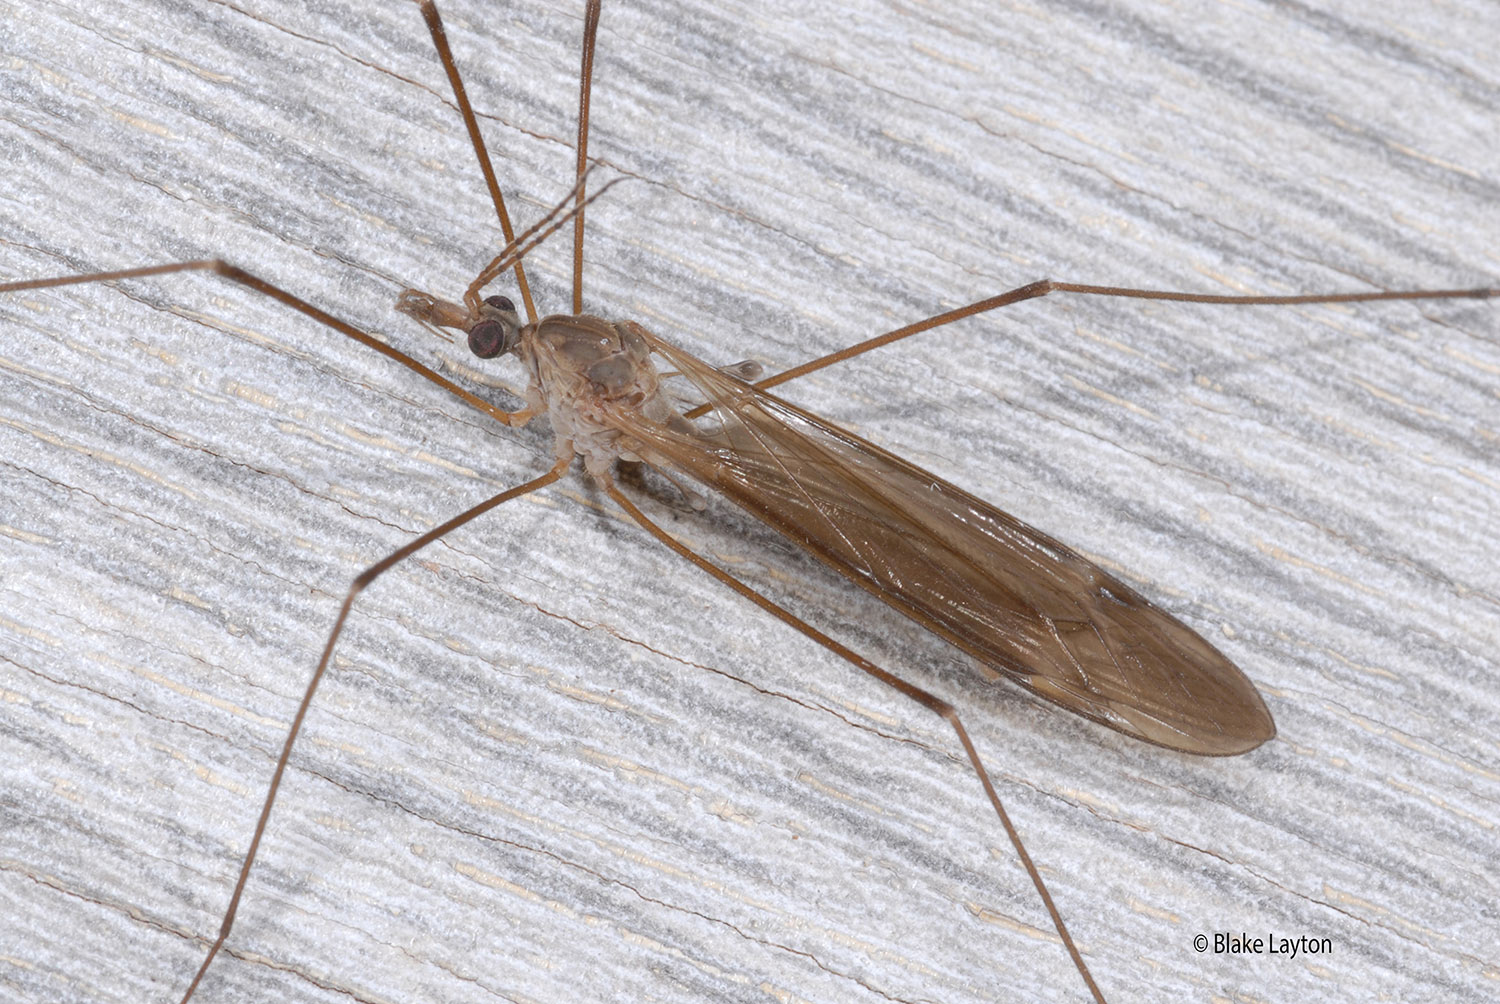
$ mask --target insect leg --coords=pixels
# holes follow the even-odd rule
[[[623,494],[608,476],[599,479],[604,490],[629,516],[666,546],[764,610],[865,672],[942,717],[953,727],[1027,873],[1030,877],[1077,969],[1098,1004],[1104,1004],[1105,1000],[1080,954],[1040,874],[1033,863],[954,707],[949,703],[878,666],[836,641],[690,549],[650,519]]]
[[[434,0],[420,0],[420,7],[439,57],[449,81],[473,147],[507,244],[514,243],[515,236],[495,173],[465,88],[455,62]],[[521,262],[516,260],[514,270],[518,287],[530,321],[535,322],[539,317]]]
[[[519,486],[500,493],[458,515],[382,558],[353,579],[291,724],[266,793],[263,805],[218,933],[205,958],[180,1001],[189,1001],[230,933],[247,879],[257,854],[293,746],[356,596],[389,568],[443,536],[505,502],[530,493],[559,479],[572,461],[572,456],[560,458],[548,472]],[[215,258],[108,272],[0,283],[0,292],[16,291],[196,271],[211,272],[269,296],[396,361],[508,425],[521,423],[527,412],[510,413],[494,407],[448,381],[424,365],[286,291],[243,270]]]
[[[247,851],[216,939],[180,1001],[187,1004],[230,933],[241,897],[262,838],[294,744],[318,685],[323,676],[355,598],[386,570],[435,541],[503,503],[528,494],[558,480],[566,471],[573,458],[569,456],[558,460],[548,472],[528,482],[500,493],[454,517],[387,555],[358,575],[350,585],[318,662],[291,723]]]
[[[1204,294],[1089,285],[1040,280],[995,296],[935,315],[796,366],[756,382],[758,388],[767,389],[872,350],[952,322],[997,308],[1059,292],[1152,300],[1231,305],[1284,305],[1345,303],[1388,300],[1415,300],[1500,297],[1500,288],[1313,294],[1277,296]]]
[[[207,259],[113,271],[0,283],[0,293],[133,278],[139,278],[190,271],[206,271],[231,280],[270,297],[399,363],[507,426],[523,424],[530,414],[524,409],[514,413],[496,407],[455,384],[413,358],[271,283],[219,259]]]
[[[574,314],[583,314],[582,278],[584,239],[584,181],[587,170],[587,149],[589,125],[589,109],[592,71],[598,25],[601,9],[601,0],[590,0],[586,9],[581,68],[578,127],[576,148],[577,152],[575,206],[572,307]]]

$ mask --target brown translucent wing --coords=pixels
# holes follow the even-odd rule
[[[654,350],[700,390],[713,407],[718,422],[693,431],[650,421],[633,412],[615,419],[643,459],[690,475],[717,490],[892,606],[1022,686],[1066,709],[1151,743],[1195,754],[1230,755],[1250,750],[1274,735],[1273,721],[1259,694],[1243,673],[1202,637],[1113,576],[1063,545],[966,492],[806,411],[725,374],[642,330]]]

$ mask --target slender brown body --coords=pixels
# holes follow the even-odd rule
[[[472,319],[461,306],[408,290],[397,308],[421,321],[469,330],[471,347],[484,357],[513,352],[527,373],[525,418],[547,415],[560,462],[582,457],[584,468],[606,488],[616,460],[645,460],[669,474],[684,475],[727,497],[871,593],[1012,681],[1070,711],[1157,745],[1196,754],[1235,755],[1251,750],[1276,734],[1269,711],[1245,675],[1199,635],[1112,575],[1045,534],[907,461],[673,347],[634,321],[607,321],[591,315],[553,315],[522,325],[509,299],[494,298]],[[655,357],[709,404],[709,428],[693,426],[664,392]],[[482,330],[497,340],[481,348],[474,339]]]

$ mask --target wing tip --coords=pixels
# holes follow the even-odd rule
[[[1238,756],[1252,751],[1275,737],[1277,730],[1272,716],[1257,693],[1254,705],[1247,706],[1226,725],[1222,723],[1218,731],[1190,734],[1175,730],[1154,719],[1137,717],[1123,724],[1122,731],[1144,741],[1189,754],[1212,757]]]

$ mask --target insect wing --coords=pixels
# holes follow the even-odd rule
[[[637,412],[616,415],[616,426],[639,445],[639,455],[655,464],[686,473],[726,496],[892,606],[1020,685],[1076,713],[1151,743],[1196,754],[1229,755],[1252,749],[1275,734],[1274,723],[1259,694],[1242,672],[1202,637],[1113,576],[1052,538],[956,487],[829,422],[730,376],[645,331],[652,348],[708,399],[718,420],[692,432],[643,419]]]

